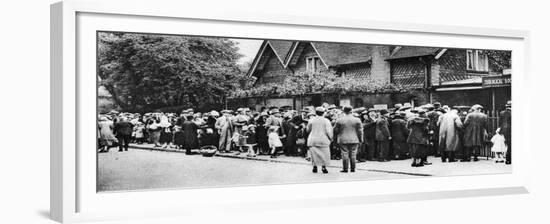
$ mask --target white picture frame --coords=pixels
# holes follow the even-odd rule
[[[50,135],[51,203],[51,217],[57,221],[67,223],[83,221],[115,219],[129,217],[138,218],[205,213],[205,208],[222,208],[226,211],[241,209],[267,209],[277,206],[284,206],[288,208],[365,203],[490,195],[516,194],[527,193],[529,188],[529,129],[526,115],[530,104],[529,99],[519,99],[517,94],[529,93],[528,82],[530,76],[527,69],[530,36],[529,31],[485,28],[430,25],[338,19],[323,17],[315,18],[273,14],[257,14],[244,11],[226,11],[217,8],[201,9],[184,7],[185,2],[162,4],[152,2],[135,4],[123,1],[97,1],[91,2],[74,0],[57,3],[51,6],[51,75],[51,131]],[[93,73],[95,62],[95,46],[90,45],[96,36],[89,36],[98,30],[207,35],[213,34],[212,27],[217,35],[281,39],[300,39],[428,46],[463,47],[471,48],[512,50],[514,81],[512,88],[512,99],[514,103],[513,136],[514,152],[513,173],[477,176],[461,176],[407,179],[297,184],[220,188],[165,190],[138,192],[95,193],[95,159],[85,145],[95,138],[94,129],[89,127],[95,123],[95,104],[90,101],[95,97],[95,76],[91,77],[84,75]],[[194,28],[184,30],[179,25]],[[406,189],[395,187],[406,185],[410,187]],[[259,197],[266,192],[270,192],[269,196]],[[345,186],[348,191],[338,191]]]

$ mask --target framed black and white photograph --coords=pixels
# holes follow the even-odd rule
[[[231,210],[268,208],[275,205],[287,207],[314,207],[320,204],[369,203],[474,196],[527,193],[528,131],[524,114],[530,102],[517,97],[527,91],[526,52],[529,35],[524,31],[349,20],[320,17],[316,19],[275,15],[257,15],[245,12],[219,13],[215,10],[173,10],[181,5],[166,5],[152,9],[145,5],[97,4],[69,1],[53,5],[51,10],[52,74],[52,125],[59,130],[51,135],[52,193],[52,218],[67,222],[126,217],[154,217],[179,214],[183,210],[195,214],[207,213],[206,209],[219,208]]]
[[[244,39],[236,37],[215,37],[98,31],[98,191],[115,191],[171,188],[210,187],[422,177],[511,173],[511,78],[512,52],[503,50],[447,48],[308,41],[299,40]]]

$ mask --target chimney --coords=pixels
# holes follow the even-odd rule
[[[389,61],[386,61],[390,54],[390,46],[373,46],[372,51],[371,77],[376,81],[380,81],[385,83],[389,83],[390,81],[390,65]]]

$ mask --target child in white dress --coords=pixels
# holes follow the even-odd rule
[[[276,152],[277,148],[282,147],[282,143],[280,139],[281,138],[278,133],[278,126],[270,126],[268,130],[268,143],[271,150],[270,155],[271,153],[271,158],[276,158]]]
[[[495,135],[491,138],[491,141],[493,145],[491,149],[491,151],[495,153],[495,162],[498,163],[504,163],[504,154],[507,150],[507,145],[506,147],[504,136],[499,133],[500,132],[500,128],[499,127],[496,131]]]

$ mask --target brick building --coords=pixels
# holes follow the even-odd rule
[[[451,105],[471,105],[476,103],[481,104],[488,108],[493,108],[493,105],[503,105],[511,96],[510,85],[503,85],[496,87],[483,85],[483,78],[501,76],[503,71],[498,71],[497,67],[484,50],[401,46],[388,46],[359,44],[294,41],[264,40],[247,74],[257,78],[255,85],[283,82],[287,75],[299,72],[330,70],[339,75],[353,79],[373,79],[378,81],[397,84],[412,89],[407,93],[361,94],[349,94],[345,95],[313,93],[304,95],[280,97],[273,96],[267,97],[252,97],[244,99],[235,99],[233,105],[262,107],[277,106],[289,106],[298,109],[307,106],[317,106],[324,102],[339,105],[348,104],[357,107],[363,106],[368,107],[382,104],[391,107],[396,103],[410,102],[416,105],[437,101]],[[496,110],[502,109],[494,106]]]

